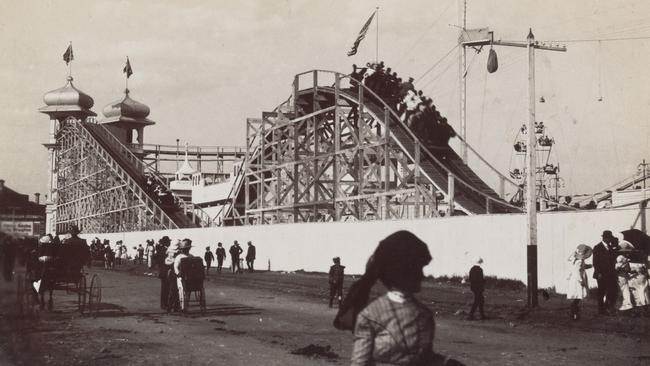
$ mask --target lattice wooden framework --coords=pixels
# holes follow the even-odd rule
[[[318,71],[313,71],[313,88],[300,91],[298,75],[294,83],[294,102],[291,111],[264,113],[262,119],[249,119],[247,125],[247,160],[245,178],[245,204],[233,215],[236,224],[266,224],[284,222],[338,221],[430,217],[439,215],[438,203],[441,196],[433,185],[420,177],[419,157],[411,158],[390,140],[388,110],[382,116],[365,109],[363,103],[352,103],[337,96],[341,81],[339,74],[335,74],[335,103],[328,103],[318,90]],[[363,89],[359,89],[359,100],[363,101]],[[333,104],[322,109],[321,104]]]
[[[76,224],[86,232],[100,233],[168,229],[179,228],[170,218],[141,188],[137,183],[111,156],[90,133],[81,120],[70,117],[61,122],[56,138],[56,197],[56,232],[65,232],[70,224]]]

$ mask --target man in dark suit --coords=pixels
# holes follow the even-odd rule
[[[593,263],[594,271],[593,278],[597,279],[598,288],[597,297],[599,314],[607,314],[608,310],[613,312],[618,294],[617,276],[615,271],[616,255],[616,238],[614,238],[611,231],[605,230],[602,235],[602,241],[594,246],[593,255]]]

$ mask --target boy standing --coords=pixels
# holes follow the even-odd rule
[[[220,241],[216,250],[217,264],[217,269],[218,273],[221,273],[222,265],[223,267],[223,262],[226,257],[226,252],[224,248],[223,249],[222,244]]]
[[[204,255],[204,259],[206,263],[206,277],[208,274],[209,270],[211,266],[212,261],[214,261],[214,256],[210,250],[210,247],[206,247],[206,251]]]
[[[478,257],[474,266],[472,266],[469,272],[469,276],[470,288],[474,295],[474,301],[471,308],[469,316],[469,320],[474,320],[474,314],[478,306],[480,314],[481,320],[486,319],[484,312],[484,298],[483,294],[485,285],[485,281],[481,265],[483,262],[482,258]]]
[[[343,284],[344,276],[344,270],[345,266],[340,265],[340,258],[338,257],[333,258],[334,265],[331,266],[329,272],[329,285],[330,293],[329,302],[329,306],[331,309],[335,296],[338,300],[339,307],[342,301]]]

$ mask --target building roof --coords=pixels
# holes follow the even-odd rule
[[[60,88],[45,93],[43,99],[46,105],[38,110],[44,113],[69,112],[84,112],[89,115],[96,115],[90,111],[94,104],[92,97],[76,88],[72,83],[73,79],[71,76],[68,76],[66,85]]]
[[[148,106],[133,99],[129,96],[130,90],[126,88],[124,97],[117,101],[111,103],[106,106],[103,111],[105,118],[101,123],[111,123],[120,122],[135,123],[149,125],[155,124],[155,122],[150,120],[147,118],[150,112],[150,108]]]
[[[4,184],[4,180],[0,180],[0,213],[5,214],[28,215],[45,215],[45,205],[38,204],[34,202],[29,201],[29,195],[21,194],[9,188]]]

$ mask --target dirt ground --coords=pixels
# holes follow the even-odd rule
[[[169,314],[159,309],[159,282],[154,272],[145,267],[129,264],[112,271],[94,267],[88,273],[100,275],[102,282],[103,302],[97,317],[78,314],[75,294],[56,291],[54,311],[36,311],[28,315],[18,315],[16,283],[0,283],[0,365],[202,365],[213,364],[244,365],[348,365],[352,342],[352,333],[339,331],[330,326],[337,309],[327,308],[326,275],[320,274],[261,272],[251,274],[211,273],[206,284],[207,312],[202,316],[195,305],[188,316]],[[576,322],[568,320],[568,303],[561,295],[552,295],[548,301],[540,297],[541,307],[533,312],[525,312],[525,291],[509,289],[488,289],[486,293],[488,321],[467,321],[466,312],[471,302],[471,294],[466,286],[448,283],[426,282],[419,298],[435,312],[437,324],[435,346],[437,352],[450,355],[468,365],[606,365],[611,364],[650,365],[650,317],[623,315],[603,317],[595,314],[595,299],[587,300],[583,308],[583,319]]]

